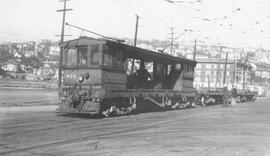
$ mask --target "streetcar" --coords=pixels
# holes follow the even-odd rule
[[[137,112],[156,111],[178,109],[190,107],[195,100],[196,91],[193,87],[194,71],[197,62],[185,58],[175,57],[165,53],[143,49],[119,42],[107,39],[98,39],[84,36],[76,39],[64,42],[60,46],[63,50],[63,64],[61,65],[63,70],[63,76],[61,88],[59,88],[59,93],[61,101],[58,108],[58,112],[63,113],[78,113],[101,114],[108,116],[112,114],[127,114]]]

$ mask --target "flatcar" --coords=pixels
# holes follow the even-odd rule
[[[100,114],[107,116],[111,114],[124,114],[136,112],[156,111],[189,107],[194,102],[196,91],[193,87],[194,69],[196,62],[191,60],[173,56],[163,53],[144,49],[132,46],[116,41],[105,39],[99,39],[88,37],[81,37],[76,39],[64,42],[60,46],[63,50],[63,62],[62,66],[63,72],[63,76],[61,88],[59,88],[59,93],[61,101],[58,108],[58,112],[63,113],[77,113]]]
[[[218,104],[222,104],[223,102],[223,88],[217,88],[214,90],[202,89],[198,90],[197,98],[196,99],[196,103],[199,104],[205,105]],[[258,93],[253,91],[243,90],[238,90],[236,94],[237,98],[236,99],[238,103],[243,102],[252,102],[256,100],[257,96]],[[233,92],[229,91],[229,103],[231,103],[232,97],[232,93]]]

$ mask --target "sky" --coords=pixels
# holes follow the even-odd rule
[[[66,22],[107,36],[122,38],[123,37],[134,38],[136,17],[134,15],[139,15],[138,39],[149,40],[153,39],[166,40],[171,37],[170,35],[171,31],[170,27],[174,27],[174,37],[180,36],[176,41],[180,43],[192,42],[196,39],[200,42],[208,44],[220,45],[232,47],[250,47],[270,49],[270,0],[174,0],[83,0],[71,0],[67,2],[67,8],[71,8],[74,10],[66,13]],[[61,38],[54,35],[59,35],[61,31],[62,13],[55,11],[62,8],[64,3],[57,0],[0,0],[0,42],[22,42],[32,40],[49,39],[57,41]],[[76,38],[83,35],[84,36],[99,37],[92,34],[71,27],[65,26],[65,34],[73,36],[65,37],[65,40]]]

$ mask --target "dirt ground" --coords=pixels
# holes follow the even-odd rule
[[[270,98],[263,98],[254,103],[242,103],[232,107],[212,106],[204,108],[200,107],[192,109],[162,112],[155,112],[133,115],[99,119],[91,118],[87,115],[61,115],[55,113],[56,105],[40,106],[30,106],[0,107],[0,155],[26,155],[24,156],[35,155],[45,156],[54,155],[67,155],[71,156],[92,155],[162,155],[207,156],[217,156],[222,155],[230,156],[235,155],[245,156],[270,155]]]
[[[23,88],[0,88],[0,107],[3,106],[8,106],[35,105],[46,105],[56,103],[56,102],[58,99],[58,94],[57,89],[39,89],[27,88],[29,89]]]

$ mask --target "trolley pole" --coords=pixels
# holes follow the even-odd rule
[[[226,81],[227,65],[228,53],[227,51],[226,53],[226,57],[224,70],[223,79],[223,87],[225,85]]]
[[[134,47],[136,47],[137,41],[138,25],[139,17],[138,15],[134,15],[136,16],[136,21],[135,32],[134,43]],[[134,61],[136,60],[132,59],[132,62],[131,73],[134,73]]]
[[[67,9],[66,6],[66,1],[69,1],[67,0],[62,0],[58,2],[64,2],[64,4],[63,9],[59,10],[56,11],[59,12],[63,12],[62,21],[61,36],[60,44],[64,42],[64,35],[65,21],[66,11],[70,11],[73,9]],[[60,54],[59,65],[58,81],[58,90],[60,90],[61,86],[62,74],[62,70],[63,54],[63,50],[60,46],[60,52],[59,56]]]

